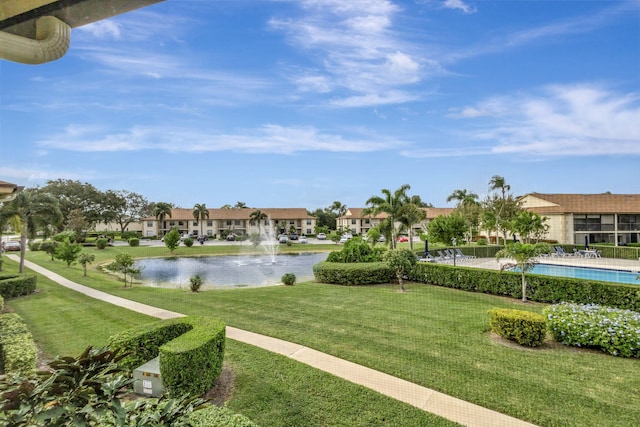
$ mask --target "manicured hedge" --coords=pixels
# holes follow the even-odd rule
[[[11,298],[30,294],[34,292],[36,288],[37,276],[34,274],[7,274],[3,275],[0,275],[0,295],[4,298]]]
[[[226,407],[221,408],[213,405],[200,410],[194,411],[189,417],[189,424],[193,427],[259,427],[259,426],[243,415],[236,414]]]
[[[500,308],[489,309],[491,330],[502,337],[524,346],[534,347],[542,344],[546,337],[546,323],[545,319],[542,315],[528,311]]]
[[[37,349],[33,338],[26,325],[20,316],[14,313],[0,314],[0,373],[16,372],[27,373],[36,369]]]
[[[390,283],[396,277],[394,272],[385,262],[353,263],[345,263],[321,262],[313,266],[313,271],[316,281],[323,283],[343,285],[349,286],[356,285],[365,285],[386,283]]]
[[[533,301],[549,303],[570,302],[584,304],[597,304],[631,310],[640,311],[640,285],[619,284],[581,279],[527,274],[527,298]],[[410,276],[410,280],[469,291],[508,296],[521,299],[522,295],[520,273],[473,268],[443,264],[420,262]]]
[[[222,369],[225,344],[225,324],[217,319],[201,316],[193,316],[156,322],[111,337],[110,342],[111,349],[119,349],[132,354],[121,362],[130,370],[159,355],[161,377],[166,390],[169,394],[177,396],[185,394],[199,395],[212,388]]]
[[[590,304],[583,305],[562,303],[550,306],[542,311],[547,317],[550,331],[555,340],[570,346],[597,348],[606,353],[616,356],[640,358],[640,313],[632,311]]]

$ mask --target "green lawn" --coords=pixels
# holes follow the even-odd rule
[[[58,261],[50,262],[42,253],[29,253],[31,259],[76,281],[128,298],[186,314],[209,314],[220,318],[232,326],[292,341],[332,354],[516,417],[544,426],[635,426],[640,418],[640,361],[610,357],[599,353],[556,346],[533,350],[511,347],[496,342],[488,332],[488,308],[507,307],[540,311],[543,305],[520,303],[514,300],[411,283],[407,293],[399,293],[395,286],[344,287],[307,283],[291,287],[250,288],[212,291],[195,294],[183,291],[136,286],[132,289],[123,289],[122,284],[94,271],[89,278],[82,278],[80,266],[68,268]],[[99,254],[103,260],[121,250],[150,257],[150,249],[111,248]],[[253,417],[249,412],[233,406],[238,402],[234,397],[232,407]],[[20,307],[13,300],[9,305],[21,313]]]

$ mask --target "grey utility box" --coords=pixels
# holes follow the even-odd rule
[[[160,373],[159,358],[158,356],[137,368],[133,372],[133,378],[135,379],[134,388],[135,393],[141,395],[155,397],[160,397],[163,391],[163,385]]]

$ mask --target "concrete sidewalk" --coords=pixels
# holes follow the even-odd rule
[[[228,338],[255,346],[293,359],[351,382],[368,388],[387,396],[406,403],[423,410],[466,426],[475,427],[535,427],[535,425],[520,420],[438,392],[363,366],[293,343],[227,326],[226,331]],[[161,319],[167,319],[186,316],[183,314],[169,311],[132,301],[90,288],[71,281],[32,262],[25,261],[25,266],[33,271],[43,275],[63,286],[91,297],[144,314]],[[18,255],[7,255],[10,259],[19,262]]]

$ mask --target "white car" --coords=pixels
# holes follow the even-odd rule
[[[341,244],[345,243],[351,239],[346,235],[342,235],[338,243],[342,243]]]
[[[308,243],[307,238],[306,236],[300,236],[298,239],[298,243],[303,244],[304,244]]]
[[[320,240],[326,240],[326,234],[324,233],[318,233],[316,236],[317,239]]]

